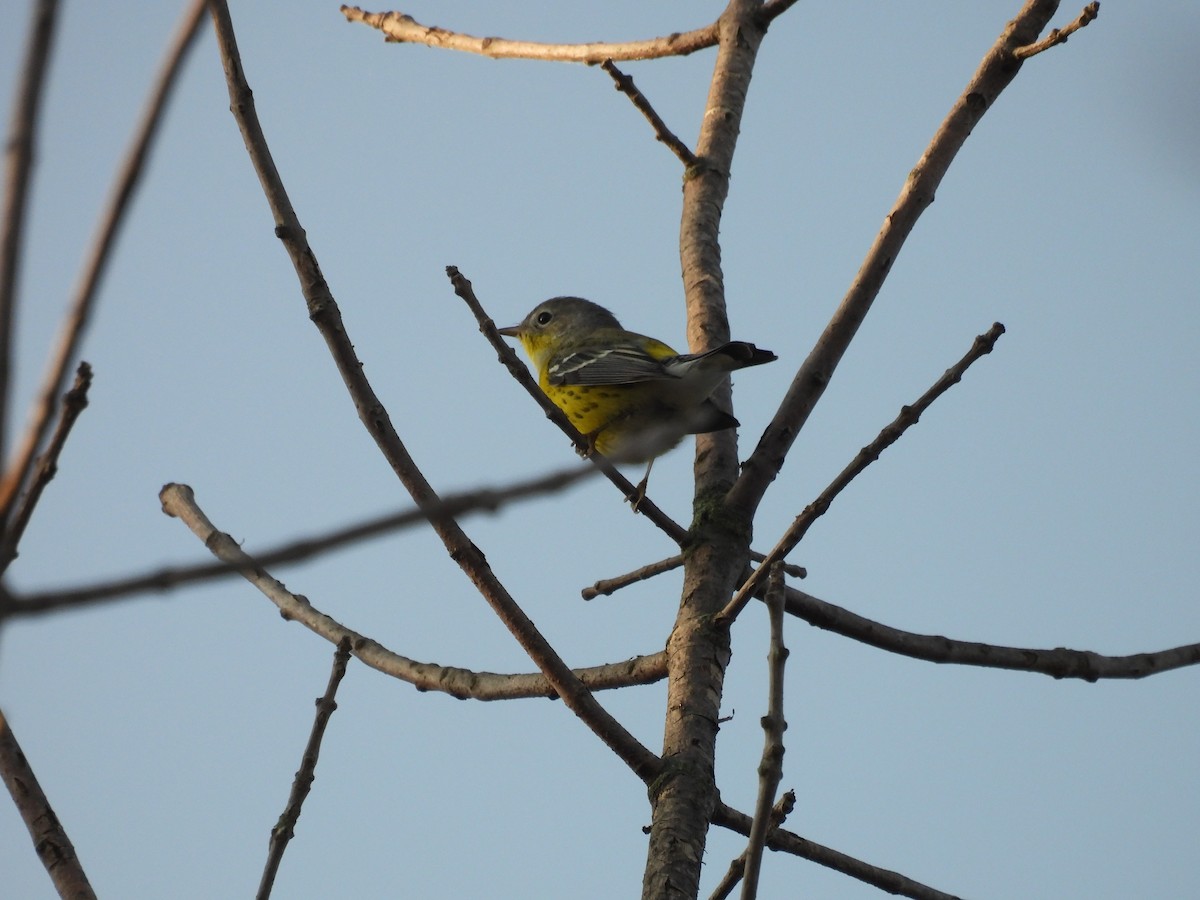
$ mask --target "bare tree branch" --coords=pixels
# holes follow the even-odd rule
[[[861,450],[833,481],[794,521],[767,556],[764,564],[754,571],[717,617],[717,622],[728,627],[753,596],[757,587],[769,570],[769,564],[786,556],[797,545],[814,522],[826,512],[832,502],[845,487],[874,461],[910,427],[915,424],[932,403],[960,380],[972,363],[990,352],[1004,329],[1003,324],[995,323],[989,331],[976,337],[970,350],[912,405],[903,407],[899,415],[881,431],[873,441]]]
[[[910,174],[842,302],[797,373],[782,402],[726,500],[731,507],[748,515],[756,508],[771,481],[776,477],[792,444],[828,384],[840,360],[870,308],[916,222],[930,204],[951,163],[979,121],[1021,69],[1022,61],[1015,52],[1036,40],[1058,8],[1058,0],[1028,0],[987,53]]]
[[[0,774],[15,803],[30,834],[36,852],[46,869],[60,897],[70,900],[95,900],[95,895],[70,840],[50,805],[4,714],[0,710]]]
[[[894,653],[931,662],[986,667],[1040,673],[1059,679],[1072,678],[1093,682],[1103,679],[1137,679],[1183,667],[1200,664],[1200,642],[1159,651],[1120,656],[1108,656],[1085,650],[1019,648],[950,639],[939,635],[927,635],[908,632],[879,623],[801,591],[788,588],[786,610],[812,625]]]
[[[745,855],[742,900],[753,900],[757,895],[763,850],[768,832],[771,828],[775,798],[783,773],[782,763],[785,751],[783,735],[787,727],[784,715],[783,694],[785,664],[789,653],[783,641],[784,595],[784,577],[781,565],[777,562],[771,565],[765,601],[769,612],[770,630],[768,710],[762,721],[765,736],[762,758],[758,769],[759,787],[754,815]]]
[[[354,656],[371,668],[411,684],[421,691],[440,691],[460,699],[493,700],[560,696],[550,680],[543,674],[495,674],[415,661],[390,651],[377,642],[346,627],[314,607],[306,597],[292,593],[266,571],[259,561],[245,553],[232,537],[216,529],[196,503],[191,487],[169,483],[160,494],[164,512],[183,521],[214,555],[228,567],[234,569],[276,605],[285,620],[295,621],[334,644],[348,639]],[[665,677],[665,652],[615,663],[576,670],[573,674],[591,690],[608,689],[636,684],[649,684]]]
[[[302,758],[301,767],[296,773],[285,809],[271,832],[268,857],[256,896],[258,900],[266,900],[270,896],[278,869],[287,846],[294,834],[294,828],[300,816],[302,805],[311,789],[319,756],[320,747],[329,719],[337,707],[336,692],[345,673],[350,655],[350,641],[344,637],[337,646],[325,694],[316,701],[317,709],[314,722]]]
[[[635,107],[642,113],[652,126],[657,140],[667,146],[684,165],[689,168],[697,164],[697,158],[692,152],[666,125],[645,96],[636,86],[632,78],[618,69],[611,59],[606,59],[601,65],[602,69],[610,75],[614,82],[617,90],[627,95]]]
[[[513,40],[495,37],[478,37],[418,23],[409,15],[397,12],[372,13],[357,7],[342,5],[340,10],[348,21],[363,23],[381,31],[389,42],[418,44],[498,58],[513,58],[595,65],[608,60],[639,60],[685,55],[715,45],[717,40],[717,27],[715,23],[696,30],[639,41],[607,43],[558,44]]]
[[[515,500],[558,492],[579,480],[593,476],[596,470],[590,467],[576,465],[537,478],[498,488],[483,488],[444,497],[437,503],[379,516],[321,534],[298,539],[258,553],[255,557],[261,565],[272,567],[304,560],[404,528],[442,518],[452,518],[480,511],[492,512]],[[145,593],[163,592],[183,586],[236,574],[236,569],[219,561],[186,565],[163,567],[150,572],[82,586],[19,596],[5,595],[0,586],[0,618],[43,614],[66,608],[114,601]]]
[[[136,188],[139,184],[150,152],[188,50],[193,46],[205,8],[204,0],[192,0],[174,34],[129,149],[120,167],[107,206],[102,214],[90,247],[72,305],[68,312],[21,445],[0,481],[0,518],[6,517],[28,477],[34,461],[53,419],[58,398],[63,391],[68,373],[74,359],[113,246]]]
[[[773,850],[785,852],[827,867],[874,886],[888,893],[918,900],[961,900],[959,898],[922,884],[894,871],[875,866],[823,845],[810,841],[782,828],[777,828],[767,836],[766,846]],[[712,823],[746,836],[750,833],[752,821],[749,816],[718,801],[711,818]]]
[[[749,561],[750,518],[726,507],[722,500],[738,476],[737,436],[731,430],[696,436],[694,464],[695,487],[693,519],[679,607],[667,646],[669,669],[667,708],[662,757],[669,778],[660,779],[651,790],[652,818],[643,887],[643,899],[697,895],[709,824],[708,814],[718,799],[715,778],[715,744],[726,665],[730,654],[728,630],[715,627],[712,618],[724,605]],[[733,159],[754,64],[765,29],[761,3],[751,0],[731,0],[718,21],[718,50],[695,151],[700,162],[684,180],[680,233],[680,258],[687,313],[688,341],[691,352],[704,352],[729,340],[729,332],[718,238]],[[728,380],[712,395],[717,405],[731,409],[731,391]]]
[[[709,900],[725,900],[741,880],[744,874],[747,855],[745,851],[732,861],[726,873],[710,895]],[[795,792],[790,790],[783,794],[771,810],[769,826],[769,831],[780,827],[793,810],[796,799]]]
[[[1027,46],[1021,47],[1014,51],[1015,56],[1020,59],[1027,59],[1052,47],[1065,43],[1070,35],[1084,27],[1097,18],[1100,6],[1099,2],[1090,2],[1083,10],[1076,20],[1062,29],[1053,29],[1045,38]]]
[[[309,315],[324,338],[363,423],[400,480],[420,507],[438,503],[438,498],[401,441],[383,405],[366,378],[335,301],[324,278],[277,171],[256,114],[253,97],[242,68],[227,4],[221,0],[210,1],[233,112],[276,222],[276,232],[291,259],[307,303]],[[644,780],[653,780],[661,762],[603,708],[560,657],[496,577],[483,554],[454,521],[442,519],[433,525],[452,559],[464,571],[506,627],[545,674],[566,705]]]
[[[582,599],[589,601],[601,595],[610,595],[623,588],[682,566],[684,562],[684,555],[676,555],[646,565],[623,575],[609,579],[597,581],[591,586],[581,590]],[[785,574],[795,578],[802,579],[808,575],[803,567],[784,562],[782,567]],[[763,554],[751,551],[751,559],[760,563],[766,558]]]
[[[88,363],[82,361],[77,370],[76,380],[72,388],[66,393],[58,425],[45,451],[37,462],[28,489],[20,498],[13,516],[0,541],[0,573],[4,572],[17,556],[19,544],[44,489],[56,475],[58,461],[74,423],[88,404],[88,392],[92,379],[92,370]],[[0,602],[0,619],[3,619],[5,603]]]
[[[13,329],[16,294],[24,234],[25,210],[30,188],[37,134],[39,107],[54,34],[58,7],[56,0],[40,0],[33,7],[25,60],[12,113],[5,153],[5,194],[3,211],[0,215],[0,465],[4,461],[8,447],[8,419],[11,388]],[[0,507],[0,526],[4,520],[4,507]]]

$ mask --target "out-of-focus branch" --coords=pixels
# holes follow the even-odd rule
[[[606,59],[601,65],[602,69],[610,75],[618,91],[624,93],[649,122],[654,131],[656,139],[665,145],[687,167],[695,166],[697,159],[692,152],[666,125],[645,96],[636,86],[631,76],[624,73],[613,63],[612,59]]]
[[[29,832],[35,849],[60,896],[69,900],[95,900],[95,895],[70,840],[54,812],[5,717],[0,710],[0,774]]]
[[[38,124],[38,115],[45,73],[49,63],[58,7],[56,0],[39,0],[33,7],[25,59],[14,105],[6,144],[4,204],[0,217],[0,465],[7,454],[9,400],[11,391],[13,328],[16,294],[24,234],[25,212],[31,181]]]
[[[1032,44],[1017,49],[1014,54],[1020,59],[1027,59],[1050,48],[1066,42],[1070,35],[1084,27],[1097,18],[1100,6],[1099,2],[1090,2],[1082,11],[1075,21],[1061,29],[1054,29],[1044,38]]]
[[[0,542],[0,573],[4,572],[16,557],[20,541],[44,489],[56,475],[58,461],[74,423],[88,404],[88,392],[92,379],[92,370],[88,363],[82,361],[77,370],[76,380],[72,388],[66,393],[58,424],[44,452],[37,462],[27,489],[20,499]],[[0,603],[0,619],[6,604]]]
[[[918,900],[961,900],[955,896],[922,884],[899,873],[873,865],[799,836],[782,828],[776,828],[767,837],[766,846],[773,850],[785,852],[827,867],[874,886],[888,893]],[[751,817],[719,801],[710,820],[715,825],[722,826],[745,836],[749,836],[752,823]]]
[[[496,37],[478,37],[433,26],[422,25],[406,14],[398,12],[369,12],[357,7],[344,5],[339,8],[348,21],[362,23],[381,31],[389,42],[417,44],[499,58],[581,63],[595,65],[608,60],[637,60],[686,55],[701,49],[713,46],[717,40],[717,27],[715,23],[695,30],[644,40],[625,42],[599,42],[572,44],[560,44],[513,40]]]
[[[894,653],[931,662],[986,667],[1040,673],[1059,679],[1072,678],[1093,682],[1103,679],[1137,679],[1188,666],[1200,664],[1200,643],[1187,644],[1164,650],[1123,656],[1108,656],[1089,651],[1064,648],[1044,649],[1011,647],[950,639],[944,636],[913,633],[879,623],[801,591],[789,587],[786,598],[786,611],[821,629],[830,631]]]
[[[139,184],[150,152],[188,50],[194,45],[205,8],[205,0],[192,0],[173,36],[130,146],[118,172],[108,203],[102,214],[86,258],[74,299],[66,317],[22,442],[0,481],[0,519],[8,515],[16,498],[28,480],[33,464],[54,417],[58,397],[62,393],[115,241],[136,188]]]
[[[929,205],[954,158],[986,112],[1021,70],[1022,62],[1016,51],[1036,40],[1059,6],[1058,0],[1028,0],[987,53],[910,174],[842,302],[797,373],[780,406],[750,457],[744,462],[741,474],[725,501],[731,508],[752,515],[771,481],[776,477],[792,444],[828,384],[845,351],[870,308],[916,222]]]
[[[560,696],[545,674],[495,674],[415,661],[395,653],[373,640],[348,628],[316,608],[304,597],[290,592],[267,572],[259,561],[245,553],[232,537],[216,529],[196,503],[192,490],[185,485],[169,484],[159,493],[164,512],[183,521],[223,565],[239,573],[276,605],[285,619],[295,621],[334,644],[347,640],[354,656],[369,667],[410,684],[422,691],[440,691],[459,699],[494,700]],[[661,652],[610,664],[575,670],[574,675],[591,691],[655,682],[666,676],[665,653]]]
[[[377,517],[319,535],[299,539],[258,553],[255,557],[262,566],[275,566],[310,559],[318,555],[418,524],[445,517],[453,518],[478,511],[492,512],[515,500],[557,492],[582,479],[593,476],[596,470],[581,464],[546,475],[500,488],[484,488],[446,496],[438,503]],[[236,574],[236,570],[225,563],[211,562],[180,566],[164,567],[151,572],[79,587],[18,596],[5,596],[0,587],[0,619],[9,616],[37,615],[65,608],[118,600],[145,593],[167,591],[186,585]]]
[[[991,351],[1005,328],[1001,323],[994,323],[989,331],[976,337],[968,353],[943,374],[934,385],[911,405],[903,407],[899,415],[883,429],[873,441],[861,450],[824,491],[798,515],[773,549],[768,553],[764,564],[754,571],[717,617],[719,623],[727,628],[749,601],[769,570],[769,564],[785,557],[796,546],[813,523],[826,512],[833,500],[890,445],[900,438],[905,431],[919,420],[921,414],[939,397],[960,380],[971,364]]]
[[[303,803],[311,789],[319,756],[320,746],[329,720],[337,706],[335,698],[338,687],[345,674],[350,654],[349,638],[343,638],[338,644],[325,694],[317,700],[317,709],[313,726],[303,754],[300,768],[296,773],[285,809],[271,832],[268,855],[256,898],[262,900],[269,898],[279,866],[287,846],[294,834],[294,828],[300,816]]]

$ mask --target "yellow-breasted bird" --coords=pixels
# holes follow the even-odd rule
[[[642,498],[654,458],[677,445],[685,435],[738,427],[738,420],[712,402],[711,394],[732,371],[777,360],[776,354],[737,340],[700,354],[680,354],[662,341],[623,329],[614,315],[602,306],[578,297],[556,297],[539,304],[517,325],[499,329],[500,334],[519,339],[536,368],[541,389],[587,439],[591,447],[616,462],[648,462],[646,474],[638,488],[637,499]]]

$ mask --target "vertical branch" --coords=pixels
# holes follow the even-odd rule
[[[785,666],[789,652],[783,642],[783,628],[785,595],[783,570],[777,562],[771,565],[766,600],[769,614],[770,630],[768,711],[761,721],[765,736],[763,755],[758,770],[760,786],[745,858],[742,900],[752,900],[756,897],[763,852],[767,836],[772,826],[772,812],[775,796],[782,778],[782,762],[784,754],[783,734],[787,727],[783,709],[783,682]]]
[[[2,711],[0,711],[0,775],[11,795],[28,829],[36,851],[61,897],[71,900],[95,900],[95,895],[79,861],[72,844],[61,825],[20,747]]]
[[[145,165],[187,53],[199,33],[205,7],[205,0],[192,0],[174,34],[129,149],[117,175],[111,196],[99,222],[56,348],[42,384],[32,417],[19,448],[0,481],[0,518],[6,517],[29,474],[56,412],[58,397],[62,394],[115,241],[134,193],[145,170]]]
[[[25,62],[7,139],[4,207],[0,219],[0,461],[6,456],[8,407],[10,396],[12,335],[16,290],[24,229],[25,211],[33,165],[39,105],[54,32],[58,0],[39,0],[34,9]]]
[[[710,816],[717,798],[714,769],[716,732],[725,670],[729,657],[728,633],[712,627],[711,616],[725,604],[749,558],[749,524],[714,514],[715,500],[725,493],[737,475],[736,440],[732,430],[697,436],[695,513],[679,611],[667,644],[669,679],[663,751],[665,774],[651,786],[652,820],[643,889],[643,898],[696,897]],[[729,339],[718,239],[720,220],[729,185],[730,171],[752,69],[765,27],[756,0],[731,0],[718,22],[718,51],[696,152],[699,161],[685,175],[680,250],[688,314],[688,341],[693,352],[707,349]],[[729,405],[728,383],[715,394],[718,404]]]

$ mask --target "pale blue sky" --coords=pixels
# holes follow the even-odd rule
[[[898,628],[992,643],[1131,654],[1200,640],[1197,456],[1200,155],[1200,10],[1184,3],[1105,3],[1095,24],[1028,64],[967,141],[763,505],[755,536],[762,550],[902,405],[918,397],[995,320],[1009,329],[996,348],[839,499],[790,559],[809,568],[806,591]],[[392,46],[324,2],[232,4],[246,71],[273,154],[370,378],[417,462],[443,492],[530,476],[571,461],[568,443],[501,369],[442,272],[455,263],[502,325],[552,294],[575,293],[609,306],[629,328],[685,343],[677,248],[681,168],[601,70]],[[189,64],[102,294],[83,354],[97,372],[90,399],[9,576],[25,592],[205,558],[202,546],[156,500],[164,481],[187,482],[216,525],[254,549],[405,505],[407,498],[363,430],[307,312],[232,118],[213,39],[207,33]],[[799,794],[789,827],[803,836],[965,898],[1200,896],[1195,815],[1200,798],[1199,670],[1096,685],[898,658],[789,620],[785,786]],[[0,700],[101,897],[249,897],[326,681],[333,648],[280,616],[252,587],[235,581],[5,626],[0,639]],[[541,701],[484,704],[417,692],[351,661],[309,800],[277,881],[276,897],[630,897],[640,892],[649,811],[643,786],[561,704]],[[798,4],[771,28],[758,57],[721,234],[732,334],[776,351],[781,361],[737,375],[734,398],[745,456],[849,283],[913,163],[1018,2]],[[16,430],[22,424],[97,213],[179,10],[123,1],[100,11],[66,3],[48,89],[22,285]],[[502,580],[571,665],[590,665],[662,649],[679,599],[677,573],[587,604],[578,589],[672,553],[672,545],[602,481],[464,523]],[[274,574],[341,622],[412,658],[492,671],[530,671],[530,663],[427,530],[416,530]],[[562,41],[638,38],[704,25],[720,4],[561,3],[516,9],[464,1],[404,6],[417,20],[479,34]],[[765,703],[766,616],[753,607],[737,625],[717,764],[724,800],[752,809]],[[714,55],[624,65],[680,137],[695,141]],[[878,891],[801,860],[767,855],[762,897],[876,898]],[[0,868],[11,897],[53,896],[18,816],[0,801]],[[654,751],[660,749],[665,685],[601,695],[602,703]],[[680,521],[689,518],[691,458],[686,446],[656,464],[650,495]],[[28,16],[25,3],[0,7],[0,97],[10,104]],[[744,839],[713,830],[702,884],[710,890]]]

